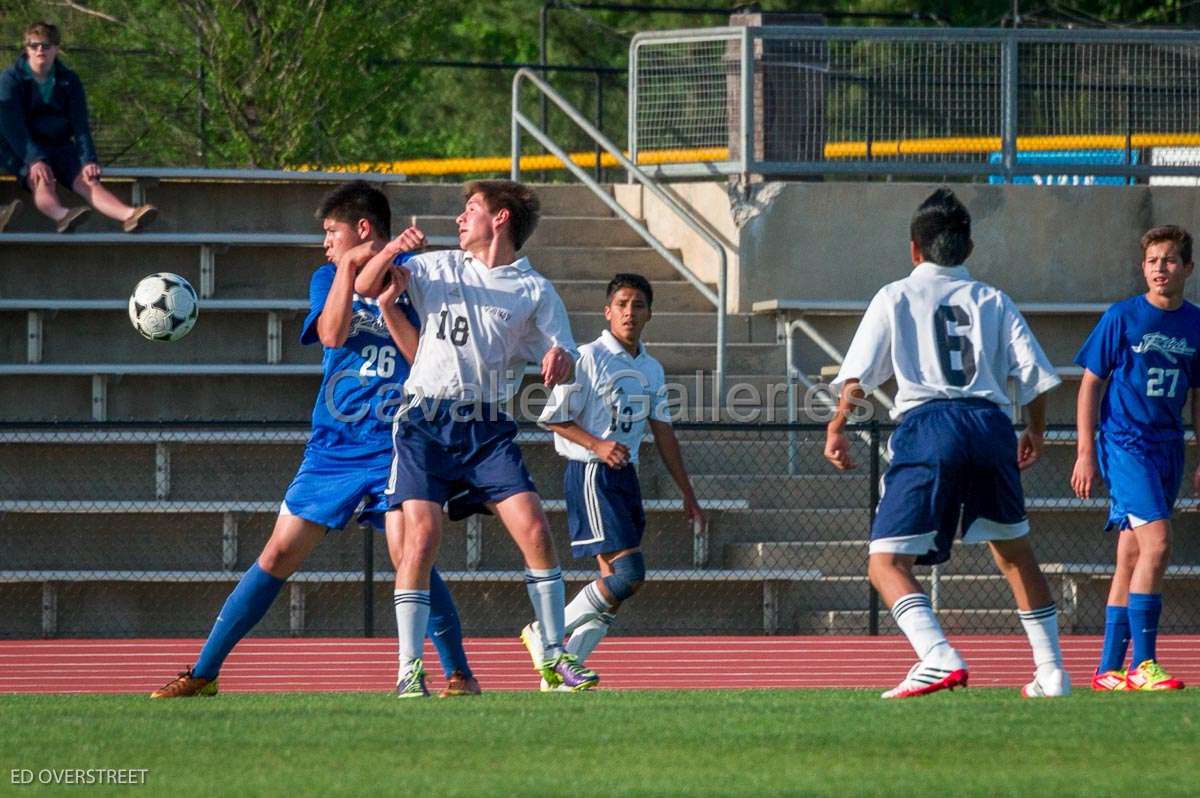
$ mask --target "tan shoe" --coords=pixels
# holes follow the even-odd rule
[[[218,694],[218,684],[216,679],[210,682],[205,679],[193,676],[190,669],[182,673],[162,687],[150,694],[151,699],[188,697],[197,696],[212,696]]]
[[[8,225],[15,216],[21,209],[23,205],[20,199],[14,199],[13,201],[4,206],[0,207],[0,231],[5,230]]]
[[[91,212],[89,208],[84,206],[80,206],[69,210],[67,214],[57,222],[57,232],[65,234],[71,232],[89,216]]]
[[[448,678],[446,687],[437,694],[441,698],[464,696],[477,696],[481,694],[481,688],[475,676],[466,676],[460,671],[455,671]]]
[[[137,232],[147,226],[155,220],[158,214],[158,210],[155,205],[145,204],[136,208],[133,212],[123,223],[123,231],[130,233]]]

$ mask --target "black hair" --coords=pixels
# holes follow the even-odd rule
[[[391,211],[387,197],[377,188],[362,180],[357,180],[338,187],[329,193],[322,201],[315,214],[318,220],[330,219],[354,225],[361,219],[367,219],[376,233],[384,238],[390,238]]]
[[[610,301],[614,293],[622,288],[632,288],[643,293],[648,307],[652,307],[653,299],[653,290],[648,280],[639,274],[631,273],[618,273],[609,281],[606,291],[606,304]]]
[[[910,229],[911,240],[916,244],[925,260],[941,266],[956,266],[962,264],[971,253],[971,217],[965,206],[949,189],[938,189],[918,207],[911,220]]]

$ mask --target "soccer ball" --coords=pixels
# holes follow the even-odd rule
[[[134,328],[145,338],[156,341],[176,341],[185,336],[192,328],[198,316],[198,299],[195,290],[184,278],[172,273],[156,273],[143,278],[136,286],[129,300],[129,315]]]

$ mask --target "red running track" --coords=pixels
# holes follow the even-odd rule
[[[587,662],[601,675],[603,687],[615,689],[809,688],[892,687],[903,678],[915,657],[903,637],[820,637],[614,637],[604,642]],[[139,694],[157,688],[193,662],[203,642],[198,639],[138,639],[130,640],[52,640],[0,641],[0,693],[110,692]],[[309,691],[388,691],[396,679],[395,640],[386,638],[249,638],[229,656],[221,675],[221,689],[228,692]],[[1028,682],[1034,668],[1023,636],[953,636],[952,640],[971,666],[971,686],[1016,687]],[[485,690],[536,690],[537,677],[519,640],[498,638],[472,638],[465,643],[471,663]],[[1162,636],[1158,642],[1159,658],[1171,673],[1191,685],[1200,686],[1200,636]],[[1067,636],[1062,642],[1066,664],[1077,687],[1087,686],[1102,640],[1095,636]],[[433,688],[443,682],[432,649],[426,648]]]

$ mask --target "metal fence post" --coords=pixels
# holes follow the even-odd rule
[[[876,510],[879,500],[880,459],[879,453],[880,443],[880,431],[878,421],[873,419],[870,425],[870,452],[869,519],[872,526],[875,519]],[[873,585],[869,585],[869,600],[868,633],[872,636],[879,636],[879,614],[880,606],[879,595]]]
[[[364,637],[370,638],[374,636],[374,617],[373,594],[375,569],[374,564],[374,529],[369,525],[363,524],[362,528],[363,532],[363,611]]]
[[[1014,31],[1005,39],[1003,53],[1003,113],[1002,136],[1002,158],[1005,182],[1011,184],[1013,180],[1017,157],[1018,101],[1018,64],[1019,46],[1017,36]]]

